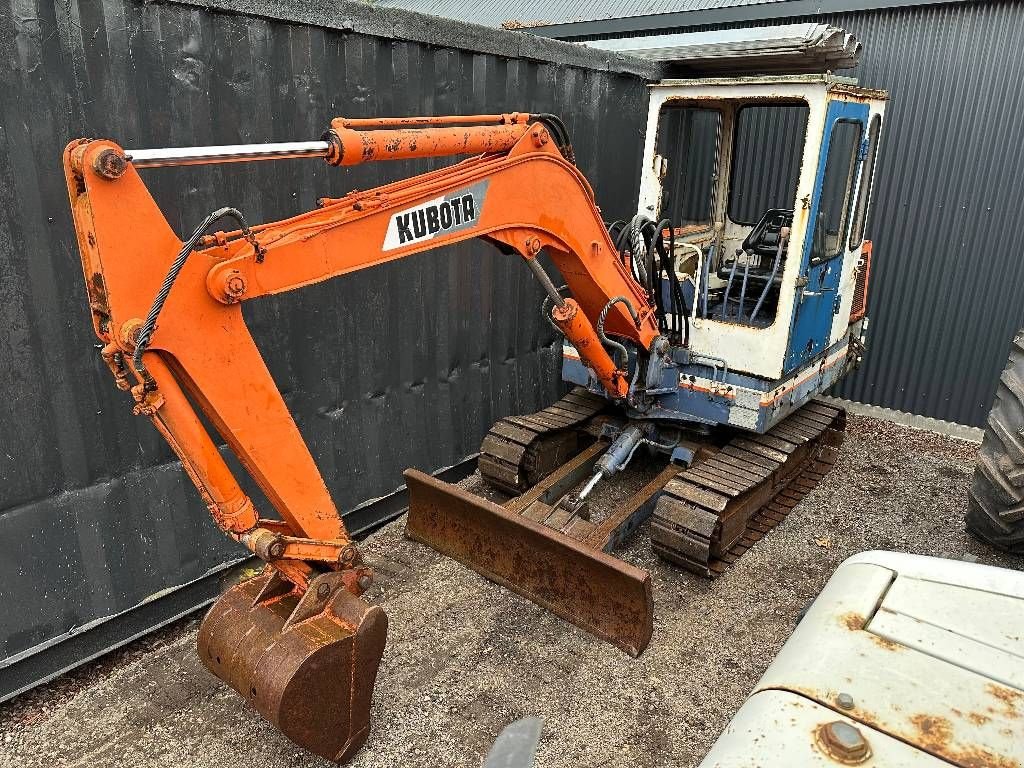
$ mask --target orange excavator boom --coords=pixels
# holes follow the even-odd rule
[[[290,290],[451,243],[481,237],[526,260],[554,304],[551,316],[613,399],[627,397],[627,376],[602,343],[599,328],[647,352],[658,338],[658,325],[647,294],[617,257],[586,180],[565,156],[567,148],[546,122],[521,114],[462,117],[334,120],[322,141],[278,145],[127,151],[111,141],[81,139],[67,145],[64,164],[94,327],[118,386],[133,393],[136,414],[148,416],[176,453],[220,528],[270,565],[262,575],[232,589],[210,610],[200,634],[200,652],[205,664],[297,743],[329,759],[344,761],[363,745],[369,728],[369,699],[387,633],[383,611],[358,599],[373,580],[243,320],[241,302]],[[176,237],[136,169],[172,165],[318,156],[335,166],[387,159],[474,154],[450,167],[336,199],[322,199],[319,208],[281,221],[251,226],[233,207],[216,210],[184,241]],[[205,416],[273,506],[277,518],[255,508],[227,464],[199,414]],[[572,298],[562,296],[536,259],[545,250],[565,280]],[[207,233],[216,222],[234,220],[231,229]],[[332,667],[342,672],[326,676],[317,671]]]

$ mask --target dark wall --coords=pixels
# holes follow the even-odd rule
[[[64,144],[79,136],[111,137],[129,148],[318,139],[332,117],[478,113],[520,110],[561,113],[574,137],[578,163],[594,184],[607,217],[625,217],[634,209],[646,92],[640,77],[609,73],[607,63],[560,42],[528,43],[565,57],[547,62],[508,55],[525,35],[462,26],[444,35],[470,51],[361,33],[357,23],[338,23],[345,31],[179,4],[107,0],[11,2],[0,4],[0,434],[0,659],[33,651],[67,633],[130,608],[165,589],[193,581],[245,553],[218,533],[170,451],[147,420],[132,417],[130,397],[116,389],[94,346],[60,161]],[[447,466],[476,451],[486,429],[501,415],[535,409],[559,393],[559,354],[551,328],[539,320],[540,293],[523,265],[481,243],[425,254],[246,306],[246,318],[340,508],[397,488],[403,468]],[[318,195],[337,195],[437,167],[425,162],[381,164],[353,170],[330,169],[315,159],[143,172],[173,226],[182,237],[211,209],[230,203],[253,221],[278,219],[312,207]],[[383,27],[429,29],[416,15],[388,11]]]
[[[874,238],[876,255],[869,295],[870,347],[863,368],[839,388],[839,396],[964,424],[984,426],[1014,332],[1024,324],[1024,264],[1018,242],[1024,219],[1021,181],[1024,177],[1024,134],[1019,117],[1024,111],[1024,63],[1015,52],[1024,49],[1024,3],[1016,1],[933,6],[831,16],[822,19],[851,31],[864,42],[864,56],[854,73],[864,85],[886,88],[892,92],[883,131],[868,237]]]

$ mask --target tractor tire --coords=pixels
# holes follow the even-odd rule
[[[1001,375],[994,403],[989,415],[969,496],[966,518],[967,530],[978,539],[998,549],[1019,554],[1024,553],[1024,329],[1018,331],[1011,345],[1008,362]]]

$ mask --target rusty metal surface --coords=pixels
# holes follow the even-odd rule
[[[347,127],[343,118],[333,120],[329,138],[333,149],[326,159],[333,165],[350,166],[372,161],[410,159],[436,156],[469,155],[509,150],[528,130],[524,115],[521,122],[497,125],[477,125],[446,127],[428,127],[374,128],[369,130]]]
[[[568,536],[461,489],[411,469],[405,475],[410,493],[410,507],[405,535],[463,563],[489,579],[529,599],[570,622],[636,656],[646,648],[653,630],[653,605],[649,573],[580,543]]]
[[[841,768],[848,765],[895,766],[902,768],[950,768],[948,763],[919,750],[905,742],[870,728],[838,712],[789,691],[772,689],[756,692],[733,717],[728,727],[698,768],[722,768],[726,766],[756,766],[760,768]],[[840,722],[849,730],[844,735],[848,744],[835,749],[826,730],[834,730]],[[867,756],[857,757],[864,751],[859,742],[867,745]],[[997,768],[980,764],[975,768]]]
[[[212,607],[199,628],[198,647],[201,660],[211,672],[235,689],[262,715],[299,746],[329,760],[344,762],[362,747],[369,733],[371,695],[386,641],[387,619],[380,606],[370,606],[349,592],[336,572],[316,578],[300,600],[286,583],[269,570],[230,589]]]
[[[1020,572],[972,563],[891,552],[867,552],[852,557],[839,567],[755,688],[754,699],[766,690],[788,690],[856,722],[865,733],[884,734],[960,768],[1019,768],[1024,762],[1024,685],[1021,628],[1024,621],[1024,576]],[[989,600],[1002,605],[995,610],[977,611],[976,602]],[[997,635],[1005,647],[998,665],[992,662],[1001,652],[989,642]],[[893,616],[907,619],[902,629],[893,630]],[[913,618],[922,611],[931,622]],[[717,744],[711,755],[722,758]],[[760,751],[760,745],[752,744],[747,750]],[[918,635],[918,626],[931,634]]]
[[[93,343],[60,164],[60,149],[72,135],[112,135],[130,146],[169,147],[280,141],[317,136],[336,115],[496,113],[517,106],[565,116],[580,166],[592,183],[607,217],[631,213],[640,155],[603,152],[602,147],[640,142],[636,118],[645,111],[646,93],[639,78],[561,62],[516,58],[511,43],[505,55],[418,43],[195,6],[105,0],[60,2],[4,2],[0,15],[0,300],[5,342],[0,350],[0,541],[20,543],[0,561],[0,599],[9,609],[0,638],[0,698],[31,683],[14,666],[129,611],[178,586],[191,584],[246,556],[246,549],[223,539],[166,445],[149,425],[131,416],[127,396],[115,390]],[[246,307],[247,321],[338,506],[345,510],[397,488],[404,467],[450,465],[477,451],[484,432],[504,414],[530,411],[559,395],[560,344],[536,311],[543,296],[524,267],[481,243],[452,247]],[[254,220],[276,219],[308,209],[320,195],[336,196],[434,168],[447,161],[405,161],[336,170],[315,159],[143,171],[177,233],[187,232],[213,208],[233,204]],[[515,35],[487,30],[487,45]],[[358,528],[372,524],[365,510],[354,512]],[[388,19],[400,26],[407,15],[396,11]]]
[[[634,493],[605,519],[595,526],[586,543],[591,546],[607,552],[625,541],[653,511],[656,503],[666,483],[677,474],[678,468],[670,463],[656,476],[651,481]]]

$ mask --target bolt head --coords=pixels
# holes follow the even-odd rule
[[[127,167],[127,161],[124,155],[112,149],[105,149],[97,155],[94,161],[94,168],[97,174],[103,178],[109,180],[114,180],[123,175]]]
[[[372,577],[368,574],[362,574],[358,579],[358,585],[360,589],[364,591],[368,589],[372,585],[373,581]]]
[[[341,549],[339,556],[339,563],[344,566],[352,563],[356,559],[357,551],[353,545],[347,545]]]
[[[845,721],[833,721],[819,726],[816,733],[819,744],[834,758],[845,763],[854,764],[865,761],[871,754],[870,745],[858,728]]]
[[[329,596],[331,592],[331,588],[329,584],[323,583],[318,585],[316,594],[319,599],[324,600]]]
[[[852,710],[855,704],[853,697],[849,694],[844,692],[837,695],[836,700],[836,704],[841,708],[847,710]]]
[[[267,552],[272,558],[279,558],[284,554],[285,546],[283,542],[276,541],[269,545]]]
[[[246,282],[245,278],[239,270],[232,270],[225,279],[225,293],[232,298],[238,298],[245,294],[246,287]]]

